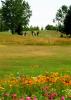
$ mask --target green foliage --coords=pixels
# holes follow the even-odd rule
[[[69,35],[70,34],[71,36],[71,5],[68,10],[67,14],[64,21],[64,32],[67,34],[65,35]]]
[[[57,27],[52,25],[48,25],[44,28],[47,30],[57,30]]]
[[[22,31],[23,27],[27,26],[29,21],[30,15],[31,17],[31,12],[30,7],[28,3],[28,2],[21,0],[4,0],[6,1],[2,1],[2,16],[4,21],[7,26],[12,32],[13,35],[15,32],[15,31],[20,35]]]
[[[56,20],[58,24],[58,31],[63,32],[64,30],[64,20],[66,15],[68,11],[68,7],[65,5],[64,5],[58,9],[56,15]]]
[[[64,30],[64,25],[59,24],[58,27],[58,31],[62,32],[63,34]]]
[[[7,31],[8,29],[8,28],[5,24],[5,23],[2,18],[2,9],[0,9],[0,31],[2,32],[3,31]]]
[[[56,16],[56,20],[57,20],[59,24],[63,24],[63,22],[68,10],[68,7],[65,5],[64,5],[57,11]]]

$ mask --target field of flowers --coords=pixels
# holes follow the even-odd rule
[[[15,76],[11,74],[11,75],[6,76],[4,79],[0,79],[0,100],[71,100],[71,75],[69,74],[61,74],[57,72],[52,72],[54,73],[47,73],[43,75],[35,76],[37,77],[27,76],[21,75],[19,74]]]
[[[51,33],[47,34],[47,31],[44,37],[44,31],[43,34],[41,34],[37,37],[28,36],[24,37],[25,36],[9,35],[0,35],[0,100],[71,100],[71,72],[65,72],[71,70],[71,38],[60,38]],[[50,72],[45,72],[48,70]],[[10,73],[14,73],[12,74],[10,76]],[[58,72],[53,72],[53,71],[57,71]],[[66,71],[64,72],[61,71]],[[16,72],[17,74],[16,76]],[[24,74],[23,76],[23,72]],[[29,76],[26,76],[27,75]],[[32,76],[33,75],[35,76]]]

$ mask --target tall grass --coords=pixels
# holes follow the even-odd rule
[[[13,35],[7,36],[9,35],[5,36],[7,35],[3,36],[4,35],[0,36],[0,44],[14,44],[27,45],[71,45],[71,39],[69,38],[52,38],[44,37],[46,38],[40,37],[36,37],[28,36],[24,37],[24,36]]]

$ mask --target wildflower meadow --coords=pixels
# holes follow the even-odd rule
[[[71,100],[71,42],[70,44],[71,39],[66,38],[48,38],[46,37],[42,38],[41,36],[37,37],[33,37],[29,36],[24,37],[15,35],[1,35],[0,38],[0,100]],[[42,36],[44,35],[42,34],[41,34]],[[44,40],[44,44],[43,42]]]
[[[0,99],[3,100],[71,100],[71,75],[69,74],[70,75],[66,74],[63,74],[63,75],[57,72],[52,72],[54,73],[47,73],[43,75],[35,76],[37,77],[29,76],[31,77],[22,75],[19,74],[18,76],[14,76],[13,74],[10,75],[5,77],[5,78],[0,80]]]

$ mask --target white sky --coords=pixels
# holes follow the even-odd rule
[[[30,25],[44,27],[49,24],[53,24],[53,20],[55,17],[57,10],[63,5],[65,5],[70,6],[71,4],[71,0],[27,0],[29,4],[31,7],[32,13],[32,17],[30,19],[30,24],[29,22]]]
[[[32,13],[32,18],[31,16],[29,25],[37,26],[42,27],[44,27],[49,24],[53,24],[53,20],[55,17],[57,10],[63,5],[67,5],[67,6],[71,5],[71,0],[25,0],[28,1],[28,2],[31,7]],[[0,4],[1,6],[1,2]]]

